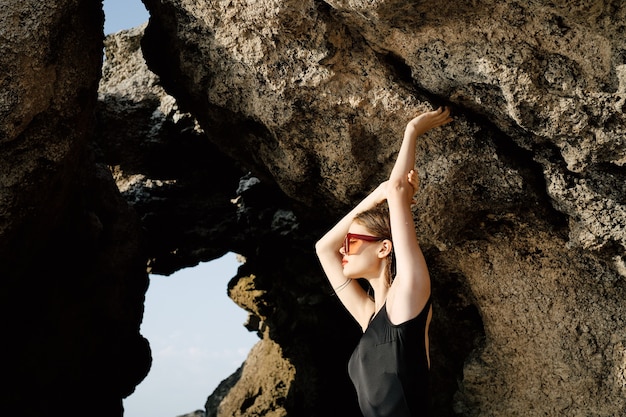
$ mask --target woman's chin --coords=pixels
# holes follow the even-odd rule
[[[344,267],[343,272],[344,277],[351,279],[355,279],[358,278],[351,270],[350,272],[350,268],[345,268]]]

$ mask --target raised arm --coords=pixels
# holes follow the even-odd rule
[[[390,319],[395,323],[401,323],[419,314],[430,294],[430,279],[425,260],[417,240],[412,213],[410,206],[417,184],[417,173],[413,172],[415,163],[416,138],[431,129],[444,125],[451,121],[449,108],[439,109],[423,113],[411,120],[406,127],[401,147],[389,178],[387,190],[387,199],[389,207],[393,243],[396,259],[396,276],[387,299],[387,309]]]
[[[325,273],[336,294],[349,312],[355,318],[362,328],[366,328],[374,309],[374,304],[358,282],[347,278],[343,273],[342,258],[339,249],[342,245],[345,237],[353,220],[357,214],[373,207],[386,199],[386,181],[380,185],[347,214],[315,244],[317,255]]]
[[[408,172],[414,169],[415,163],[415,157],[416,141],[417,137],[432,129],[446,124],[452,121],[448,108],[439,108],[433,111],[422,113],[417,116],[408,122],[404,134],[403,141],[389,179],[393,183],[397,185],[404,185]]]
[[[387,311],[392,321],[398,323],[416,315],[423,306],[419,307],[419,303],[425,303],[430,292],[430,282],[425,262],[417,241],[410,206],[418,181],[417,175],[413,170],[415,162],[415,144],[417,136],[433,128],[450,122],[449,109],[439,109],[419,115],[407,124],[402,144],[389,179],[381,184],[346,215],[316,243],[315,247],[318,258],[325,273],[336,294],[347,309],[362,327],[366,329],[375,310],[375,303],[355,280],[346,277],[342,263],[343,255],[339,251],[356,215],[374,207],[386,199],[389,207],[393,245],[397,262],[397,274],[389,292],[383,287],[380,292],[381,300],[387,300]],[[383,247],[389,244],[387,239]]]

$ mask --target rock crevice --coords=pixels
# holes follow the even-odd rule
[[[418,235],[433,277],[434,316],[432,330],[433,416],[620,415],[626,407],[626,327],[623,319],[626,271],[626,110],[626,40],[623,36],[626,8],[621,1],[535,2],[493,1],[434,4],[403,0],[351,1],[235,0],[204,3],[191,0],[143,0],[151,16],[149,24],[103,38],[100,5],[72,0],[38,3],[9,0],[0,10],[1,35],[0,122],[0,272],[5,317],[18,317],[6,330],[12,343],[9,375],[16,384],[5,396],[7,408],[29,403],[19,415],[34,416],[55,411],[76,415],[87,406],[98,416],[122,415],[121,402],[150,370],[150,348],[139,332],[148,273],[164,275],[235,251],[244,261],[228,288],[229,296],[250,314],[245,327],[259,335],[259,341],[242,367],[211,395],[205,413],[212,416],[360,416],[345,366],[360,333],[328,286],[312,250],[315,240],[390,173],[406,122],[417,112],[440,105],[452,106],[455,122],[420,137],[416,157],[422,186],[414,211]]]

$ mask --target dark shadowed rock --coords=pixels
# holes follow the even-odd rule
[[[626,37],[626,6],[620,1],[537,2],[491,1],[436,4],[401,0],[357,1],[235,1],[144,0],[152,18],[148,25],[107,37],[101,76],[102,16],[97,6],[68,1],[38,3],[10,1],[0,11],[2,34],[0,115],[0,255],[4,317],[15,318],[6,329],[11,348],[12,405],[29,403],[22,415],[42,415],[42,410],[72,414],[72,407],[90,403],[95,415],[120,415],[120,400],[130,394],[149,369],[149,348],[138,332],[148,271],[163,275],[234,251],[245,261],[228,285],[229,296],[250,314],[246,326],[261,338],[239,371],[208,397],[207,416],[360,416],[345,365],[361,332],[328,288],[313,252],[314,241],[390,172],[407,121],[418,111],[444,104],[452,106],[455,122],[419,139],[417,160],[422,186],[414,212],[418,235],[432,273],[435,314],[431,331],[433,410],[435,416],[620,415],[626,407],[626,330],[624,310],[626,267]]]

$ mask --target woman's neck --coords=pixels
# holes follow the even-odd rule
[[[385,304],[390,287],[387,284],[386,277],[382,277],[374,280],[368,280],[371,286],[374,293],[375,312],[378,312],[383,305]]]

